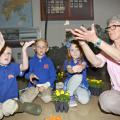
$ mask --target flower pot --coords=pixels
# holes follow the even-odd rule
[[[68,112],[69,108],[69,106],[67,102],[61,102],[57,101],[56,103],[55,101],[55,108],[56,112]]]
[[[102,88],[90,87],[92,86],[89,87],[91,94],[91,95],[98,96],[102,93]]]
[[[59,112],[60,110],[60,102],[55,102],[55,108],[56,112]]]
[[[64,110],[64,103],[59,101],[55,102],[55,108],[56,112],[60,112],[58,111],[63,112]]]
[[[64,102],[60,102],[60,112],[63,112],[64,110]]]
[[[67,113],[69,109],[69,105],[68,102],[64,102],[63,105],[65,113],[66,111]]]
[[[102,92],[102,88],[96,88],[96,96],[99,96]]]
[[[89,89],[91,93],[91,95],[94,95],[94,88],[93,87],[89,87]]]

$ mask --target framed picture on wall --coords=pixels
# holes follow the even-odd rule
[[[94,18],[93,1],[94,0],[40,0],[41,10],[41,20],[47,20],[45,19],[52,20],[93,20]]]
[[[32,7],[32,0],[0,0],[0,28],[8,28],[12,27],[10,28],[17,27],[32,27],[33,25]]]

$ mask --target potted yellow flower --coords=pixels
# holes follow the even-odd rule
[[[52,99],[55,103],[55,108],[57,113],[58,112],[60,111],[61,112],[66,111],[64,112],[68,112],[69,108],[69,107],[68,103],[70,99],[70,95],[69,92],[62,90],[58,90],[54,91],[52,95]]]
[[[99,96],[103,90],[103,86],[104,84],[102,80],[92,79],[88,78],[89,88],[91,92],[91,94],[95,96]]]
[[[64,76],[64,72],[62,71],[61,71],[57,73],[57,80],[59,81],[63,81]]]

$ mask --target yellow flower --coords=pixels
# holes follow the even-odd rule
[[[57,95],[55,96],[60,96],[60,93],[57,89],[55,93]]]
[[[91,79],[87,78],[88,81]]]
[[[56,96],[60,96],[60,95],[59,91],[57,94],[56,92]]]
[[[64,94],[67,96],[69,96],[69,93],[67,92]]]
[[[64,94],[64,90],[60,90],[62,91],[59,93]]]
[[[63,77],[64,73],[65,72],[61,72],[61,76]]]
[[[61,72],[61,74],[64,74],[64,72]]]
[[[102,82],[102,80],[100,80],[98,81]]]
[[[62,74],[58,73],[58,77],[59,76]]]
[[[91,82],[95,82],[95,79],[92,79]]]
[[[97,84],[101,83],[99,82],[101,81],[97,80]]]
[[[70,94],[67,92],[63,90],[55,90],[57,91],[53,92],[52,97],[53,101],[64,101],[68,102],[70,98]]]
[[[57,93],[60,91],[58,90],[54,91]]]

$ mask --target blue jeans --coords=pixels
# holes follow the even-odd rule
[[[82,74],[75,74],[77,75],[73,75],[69,80],[67,84],[67,89],[70,94],[70,96],[74,96],[72,95],[76,96],[76,97],[81,104],[87,104],[89,101],[90,97],[89,90],[88,90],[84,88],[80,87],[80,85],[82,81]]]

